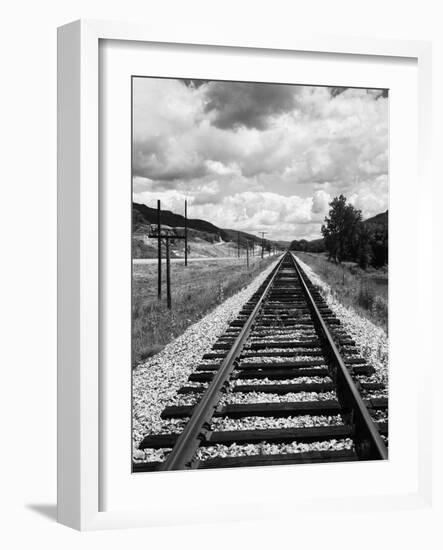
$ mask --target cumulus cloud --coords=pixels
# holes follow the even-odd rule
[[[230,163],[228,166],[218,161],[208,160],[204,162],[209,172],[219,175],[235,174],[240,175],[240,169],[236,163]]]
[[[352,192],[348,197],[350,202],[357,208],[361,210],[364,218],[371,217],[388,209],[388,175],[381,175],[369,181],[356,182],[355,187]]]
[[[287,239],[296,234],[311,234],[317,236],[314,230],[317,224],[315,214],[312,210],[312,198],[302,198],[296,195],[287,197],[271,192],[241,192],[226,196],[217,201],[213,201],[213,196],[217,191],[216,186],[209,186],[195,195],[183,194],[177,191],[151,192],[144,192],[138,196],[140,201],[153,205],[158,198],[162,201],[162,208],[179,212],[183,211],[184,198],[187,198],[189,215],[194,218],[208,219],[217,226],[224,228],[233,228],[257,234],[260,231],[265,231],[274,239]]]
[[[324,214],[328,211],[329,205],[332,199],[328,193],[323,190],[319,190],[314,193],[312,203],[312,212],[315,214]]]
[[[386,91],[322,87],[145,78],[138,78],[134,80],[133,143],[133,182],[134,200],[148,204],[160,197],[170,209],[178,208],[186,196],[190,202],[190,215],[207,219],[219,226],[253,230],[271,230],[281,238],[317,237],[331,198],[343,192],[367,217],[387,209],[388,204],[388,100]]]

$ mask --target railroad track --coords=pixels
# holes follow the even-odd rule
[[[366,398],[384,387],[376,382],[362,382],[361,378],[372,374],[375,370],[359,354],[354,341],[345,333],[338,320],[309,280],[291,253],[287,252],[251,299],[245,304],[240,313],[189,377],[187,385],[178,390],[186,404],[167,407],[162,412],[162,419],[187,419],[182,432],[145,436],[139,449],[166,449],[165,461],[133,463],[133,472],[326,462],[387,459],[388,424],[387,419],[388,398]]]

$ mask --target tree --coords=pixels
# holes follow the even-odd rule
[[[372,247],[373,263],[374,267],[379,267],[384,265],[388,263],[388,226],[376,225],[372,229],[373,233],[372,244],[371,242]]]
[[[373,261],[373,252],[372,245],[373,237],[372,232],[370,227],[365,226],[362,222],[359,227],[358,234],[358,246],[356,258],[355,258],[359,265],[362,269],[366,269]]]
[[[347,198],[341,195],[332,200],[330,204],[329,217],[324,218],[325,223],[321,229],[324,239],[325,246],[329,254],[329,259],[340,262],[346,259],[355,259],[359,249],[359,230],[362,220],[361,211],[356,209],[352,205],[347,203]]]

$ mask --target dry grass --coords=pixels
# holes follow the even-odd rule
[[[339,264],[329,262],[324,254],[297,252],[296,255],[307,264],[328,284],[338,300],[346,306],[351,306],[361,314],[382,328],[387,332],[388,328],[388,277],[387,268],[363,270],[351,262],[346,262]]]
[[[157,264],[133,264],[132,336],[133,366],[158,352],[168,343],[180,335],[192,324],[199,320],[219,304],[250,283],[276,257],[266,257],[262,260],[256,258],[247,271],[244,260],[234,260],[189,262],[188,267],[184,267],[183,263],[171,263],[172,299],[172,310],[167,309],[166,300],[165,265],[162,270],[163,282],[163,294],[161,303],[157,299]]]

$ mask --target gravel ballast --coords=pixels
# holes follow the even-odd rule
[[[236,379],[232,386],[240,387],[244,385],[284,385],[291,384],[295,385],[299,384],[322,383],[331,383],[332,379],[328,376],[324,377],[314,376],[307,377],[302,377],[282,379],[257,378],[245,379]]]
[[[300,428],[320,426],[343,425],[343,421],[341,415],[328,416],[322,415],[302,415],[294,417],[268,417],[258,416],[244,417],[240,419],[225,417],[215,417],[212,422],[211,426],[211,430],[218,431],[247,430],[268,429],[277,429]]]
[[[255,278],[253,282],[233,296],[228,299],[198,322],[191,326],[179,337],[169,344],[159,353],[134,369],[133,374],[133,456],[135,460],[148,460],[152,454],[161,455],[162,453],[154,453],[142,452],[137,448],[142,438],[148,434],[161,433],[165,421],[159,417],[165,406],[176,404],[175,396],[178,389],[187,383],[187,379],[201,361],[204,354],[208,352],[217,339],[223,334],[230,322],[236,318],[243,305],[251,298],[275,266],[278,259]]]
[[[330,392],[303,392],[279,394],[259,392],[238,392],[225,394],[221,397],[220,404],[242,404],[265,403],[301,402],[312,401],[337,400],[336,392],[332,391]]]
[[[353,442],[350,438],[336,440],[334,439],[325,441],[309,443],[298,443],[298,442],[275,444],[266,443],[241,445],[235,443],[229,446],[219,444],[214,446],[202,447],[199,448],[196,455],[200,460],[207,460],[211,458],[230,457],[281,454],[288,454],[315,451],[340,450],[351,450],[353,447]]]
[[[311,360],[317,360],[321,361],[325,359],[323,357],[303,356],[305,357],[295,356],[288,356],[284,357],[274,356],[269,356],[264,354],[262,355],[256,355],[249,357],[240,356],[240,362],[251,363],[268,363],[272,364],[285,363],[289,361],[293,362]],[[314,365],[309,368],[322,368],[328,365]]]

